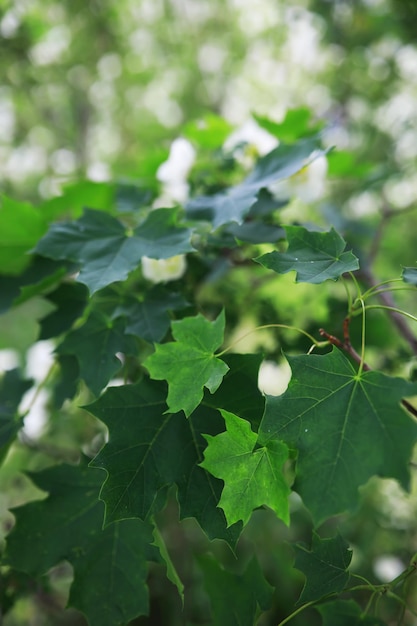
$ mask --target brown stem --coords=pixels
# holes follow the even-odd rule
[[[333,345],[343,350],[352,357],[353,360],[359,364],[361,363],[361,357],[352,345],[350,340],[349,331],[350,317],[346,317],[343,323],[344,340],[343,342],[338,338],[328,333],[323,329],[319,329],[320,335],[324,337]],[[368,371],[371,369],[365,361],[362,365],[364,371]]]

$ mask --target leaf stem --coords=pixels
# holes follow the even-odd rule
[[[403,310],[396,307],[394,307],[383,305],[366,305],[366,309],[368,310],[373,309],[379,309],[386,310],[400,314],[416,322],[417,322],[417,317]],[[353,311],[353,315],[357,315],[359,314],[359,310]]]
[[[259,326],[246,333],[234,341],[227,347],[222,351],[215,354],[216,357],[220,357],[229,351],[238,343],[243,340],[250,335],[260,330],[271,328],[280,328],[289,330],[293,330],[298,332],[309,338],[315,347],[321,347],[328,344],[328,342],[322,342],[318,341],[310,334],[302,329],[294,326],[274,323],[275,324],[268,324]]]
[[[360,301],[363,313],[362,320],[362,325],[361,348],[361,352],[359,368],[358,373],[359,377],[361,375],[365,365],[365,348],[366,346],[365,341],[366,325],[365,304],[363,299],[361,296]]]

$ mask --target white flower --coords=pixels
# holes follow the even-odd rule
[[[242,143],[246,143],[256,148],[259,155],[262,156],[268,153],[278,145],[278,141],[275,137],[259,126],[255,120],[250,119],[227,138],[224,144],[224,148],[227,150],[232,150],[240,144]]]
[[[327,158],[323,155],[316,158],[306,165],[295,174],[286,179],[280,180],[270,186],[270,191],[278,198],[286,199],[296,197],[306,203],[317,201],[324,195],[326,182],[326,177],[328,166]]]
[[[172,142],[168,159],[161,164],[157,172],[157,177],[163,184],[163,190],[162,197],[165,202],[165,204],[171,200],[182,203],[188,198],[189,187],[187,181],[188,174],[196,158],[196,153],[194,148],[190,142],[183,138],[177,138]],[[159,200],[158,205],[162,206]]]
[[[291,375],[291,371],[288,364],[285,360],[280,364],[274,363],[276,362],[266,360],[262,362],[259,370],[258,379],[258,388],[265,394],[278,396],[282,394],[287,388]]]
[[[144,277],[153,283],[168,282],[182,277],[186,270],[186,260],[185,255],[179,255],[166,259],[154,259],[146,257],[142,257],[142,272]]]

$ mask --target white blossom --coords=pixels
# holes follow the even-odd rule
[[[178,255],[167,259],[153,259],[146,256],[142,257],[142,273],[145,278],[154,283],[166,282],[178,279],[182,277],[186,270],[186,260],[185,255]]]
[[[224,144],[225,150],[232,150],[240,144],[247,144],[251,147],[254,147],[259,155],[262,156],[268,153],[278,145],[278,140],[272,135],[258,125],[255,120],[250,119],[227,138]]]
[[[314,202],[320,199],[324,195],[326,183],[326,177],[328,166],[327,158],[323,155],[316,158],[306,165],[296,173],[288,178],[280,180],[270,186],[270,191],[278,198],[286,199],[296,197],[306,203]]]
[[[170,200],[182,203],[188,198],[189,186],[187,182],[187,178],[190,170],[194,163],[196,156],[195,149],[189,141],[183,138],[177,138],[172,142],[168,159],[161,164],[157,172],[157,177],[163,184],[162,198],[159,199],[157,206],[165,206]]]

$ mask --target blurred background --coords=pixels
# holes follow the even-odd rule
[[[297,0],[291,3],[278,0],[99,0],[2,0],[0,11],[0,182],[2,191],[18,199],[38,200],[59,194],[64,181],[86,177],[97,182],[117,177],[147,178],[166,157],[171,140],[178,136],[186,124],[214,112],[235,126],[242,126],[254,112],[280,122],[288,109],[306,106],[329,127],[328,142],[354,151],[360,159],[380,162],[385,178],[384,192],[390,202],[405,205],[417,197],[417,183],[411,169],[417,153],[417,56],[416,37],[417,9],[414,0]],[[379,200],[368,193],[356,200],[356,210],[374,211]]]
[[[381,278],[398,276],[402,265],[414,265],[417,188],[417,3],[413,0],[67,0],[0,0],[0,186],[2,194],[38,205],[60,195],[68,184],[84,178],[95,182],[132,180],[146,186],[158,175],[165,184],[185,177],[194,160],[189,144],[171,144],[180,137],[194,138],[202,127],[214,135],[213,145],[232,134],[231,145],[244,140],[261,154],[269,141],[254,121],[253,114],[280,123],[291,110],[311,110],[314,123],[325,128],[325,143],[336,146],[338,155],[329,160],[326,185],[312,201],[321,203],[315,213],[298,203],[297,214],[337,227],[370,250],[378,232],[376,268]],[[363,491],[363,508],[343,523],[341,530],[354,548],[354,568],[379,582],[391,579],[406,567],[411,554],[417,550],[416,500],[403,493],[394,481],[373,481]],[[290,532],[267,512],[256,512],[240,544],[240,564],[256,553],[265,573],[277,589],[273,612],[259,624],[272,626],[290,610],[304,581],[296,571],[292,581],[282,579],[293,557],[283,540],[309,539],[312,525],[300,502],[294,499]],[[292,320],[311,331],[311,285],[298,286],[293,301],[288,288],[294,277],[283,278],[287,301],[277,299],[275,286],[266,285],[252,320],[239,318],[252,295],[242,275],[207,288],[206,302],[226,302],[232,317],[236,313],[236,334],[241,335],[270,315]],[[4,622],[5,626],[65,624],[86,624],[77,612],[63,611],[72,574],[66,563],[35,589],[24,577],[15,583],[22,596]],[[52,345],[36,341],[39,319],[46,309],[36,301],[1,318],[0,341],[0,367],[15,367],[25,354],[27,375],[42,380],[49,368]],[[195,567],[195,555],[207,549],[207,542],[192,523],[173,524],[177,511],[168,510],[159,522],[189,590],[188,624],[205,624],[207,605]],[[38,467],[40,462],[21,446],[0,476],[0,515],[5,533],[11,524],[7,508],[34,496],[34,489],[19,472],[21,467]],[[383,317],[376,318],[368,333],[369,353],[381,369],[402,373],[416,368],[407,348],[392,334]],[[184,624],[175,589],[158,570],[150,572],[153,618],[137,620],[136,624]],[[67,406],[50,430],[58,443],[65,439],[70,454],[95,436],[98,426]],[[331,301],[337,320],[327,318],[330,298],[324,287],[316,302],[314,321],[335,332],[345,313],[344,295]],[[265,349],[276,359],[264,364],[263,390],[280,393],[267,385],[275,379],[280,346],[261,334],[253,345],[242,344],[241,351]],[[211,546],[229,567],[239,568],[221,546]],[[388,604],[383,617],[394,624],[396,613]],[[168,158],[174,162],[174,174],[159,169]],[[26,433],[36,438],[42,414],[33,420],[35,431]],[[320,624],[319,616],[312,611],[308,624]],[[386,215],[390,225],[381,236]],[[302,615],[293,625],[306,623]]]

